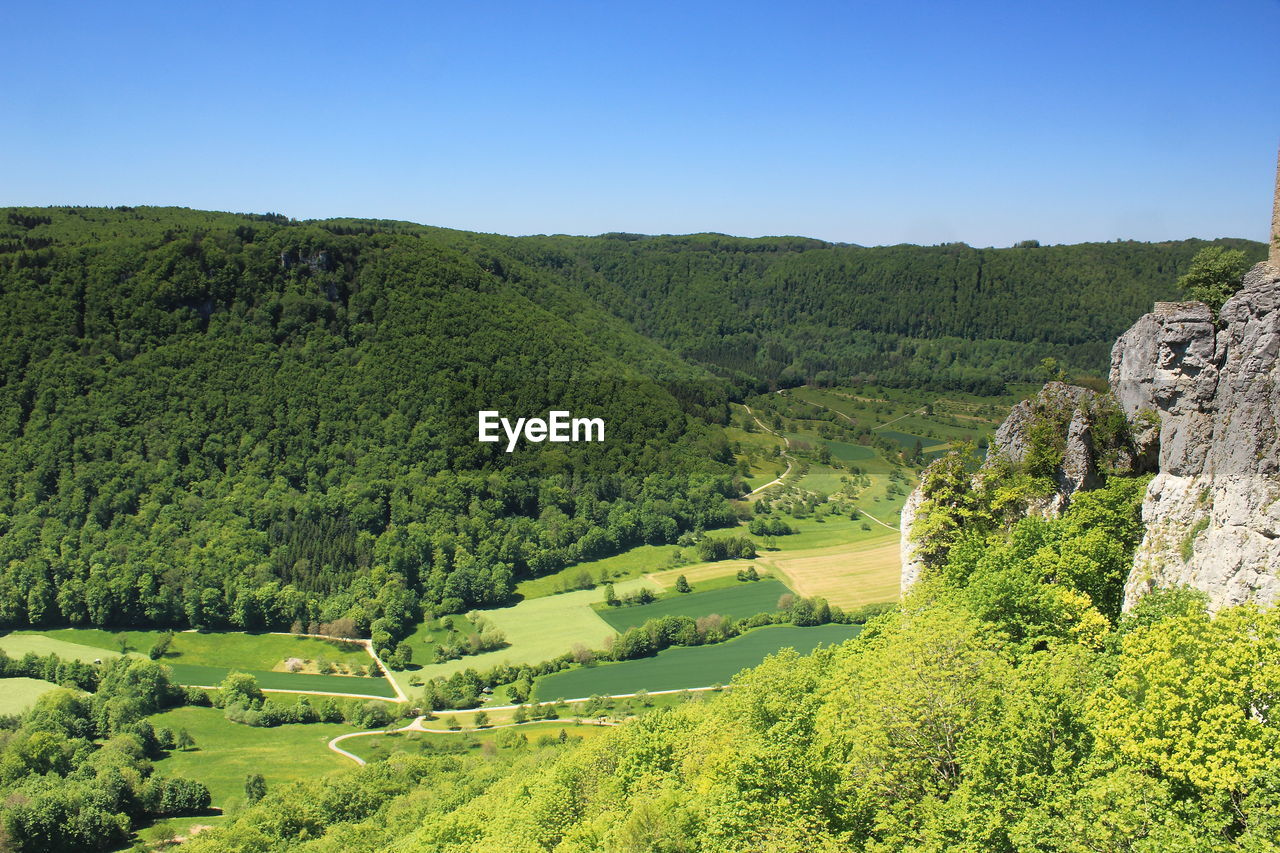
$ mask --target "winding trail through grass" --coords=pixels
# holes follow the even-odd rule
[[[486,726],[482,729],[469,730],[428,728],[424,724],[427,718],[421,714],[403,727],[380,729],[349,733],[338,736],[329,741],[327,745],[330,750],[353,761],[358,765],[366,765],[366,760],[340,747],[341,742],[351,738],[414,732],[453,735],[472,734],[476,731],[485,731],[524,726],[529,723],[505,723]],[[730,689],[729,687],[721,686],[649,691],[644,694],[650,696],[681,693],[691,693]],[[581,697],[554,702],[532,703],[526,707],[537,707],[567,703],[586,702],[595,697]],[[486,712],[513,710],[523,706],[519,705],[506,705],[469,710],[481,710]],[[633,693],[615,694],[603,698],[618,699],[633,698],[641,694]],[[620,723],[600,719],[586,724],[608,726],[616,726]]]
[[[793,459],[788,452],[792,443],[788,437],[771,429],[762,422],[750,407],[744,403],[743,406],[759,426],[767,432],[784,439],[784,449],[780,452],[787,462],[787,468],[779,477],[749,492],[745,497],[749,498],[764,490],[776,485],[782,484],[786,477],[791,473],[793,466]]]
[[[749,498],[766,489],[782,483],[785,478],[792,470],[793,457],[787,452],[791,446],[791,441],[786,435],[778,433],[766,426],[750,408],[744,402],[743,406],[762,429],[783,439],[786,449],[782,451],[782,455],[787,459],[788,467],[780,477],[753,490],[745,496]],[[897,532],[901,530],[877,518],[856,503],[852,505],[865,517],[887,529]],[[799,398],[803,402],[831,411],[855,423],[855,419],[843,413],[819,403]],[[913,412],[902,417],[908,417],[917,412]],[[883,424],[872,429],[876,429],[889,424]],[[784,391],[780,390],[776,392],[781,395]]]

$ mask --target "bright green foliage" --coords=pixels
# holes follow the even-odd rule
[[[210,805],[209,790],[199,782],[182,778],[166,778],[153,772],[152,761],[161,757],[165,745],[145,717],[184,698],[168,681],[164,667],[146,660],[116,659],[103,668],[96,693],[89,695],[61,688],[45,693],[21,719],[9,723],[0,744],[0,819],[7,850],[39,852],[118,849],[135,823],[168,815],[197,813]]]
[[[1185,275],[1178,280],[1178,286],[1186,298],[1206,303],[1216,315],[1222,306],[1241,286],[1244,273],[1249,269],[1250,261],[1244,251],[1219,245],[1212,245],[1200,250],[1192,260]]]

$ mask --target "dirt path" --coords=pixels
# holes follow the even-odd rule
[[[899,529],[877,518],[858,505],[853,504],[860,514],[887,529],[897,532]],[[782,482],[791,469],[791,457],[784,452],[784,456],[788,459],[788,469],[781,477],[754,490],[747,495],[748,498],[760,491]],[[783,438],[788,450],[790,447],[790,439],[783,435],[772,430],[765,426],[750,408],[744,404],[748,412],[764,430]],[[801,399],[802,402],[829,410],[847,419],[851,422],[856,423],[855,419],[843,413],[819,403]],[[925,409],[922,409],[901,417],[908,417]],[[876,429],[889,424],[883,424],[872,429]],[[777,394],[783,394],[780,389]]]
[[[764,490],[776,485],[782,484],[786,477],[791,473],[793,466],[793,458],[786,452],[790,449],[791,443],[788,437],[771,429],[762,422],[749,406],[742,404],[746,410],[760,427],[767,432],[783,439],[784,443],[784,450],[780,453],[787,460],[787,468],[779,477],[749,492],[745,497],[749,498]]]
[[[330,750],[350,759],[359,765],[366,765],[366,760],[342,748],[338,744],[351,738],[412,732],[460,735],[466,733],[474,733],[475,729],[465,732],[460,729],[443,729],[429,728],[422,724],[426,719],[425,715],[417,717],[402,727],[391,729],[381,729],[349,733],[338,736],[329,741],[327,745]],[[713,687],[704,687],[651,691],[645,693],[650,696],[688,692],[690,693],[729,689],[723,686],[719,688]],[[484,712],[511,710],[521,707],[520,705],[506,705],[471,709],[464,709],[459,712],[486,711]],[[530,723],[503,723],[484,727],[485,731],[515,727],[526,726]],[[584,721],[583,725],[598,725],[615,726],[619,723],[602,720]],[[640,694],[634,693],[614,694],[606,698],[618,699],[633,698]],[[573,699],[561,700],[569,704],[588,701],[593,697],[580,697]],[[533,703],[533,707],[557,704],[557,703]]]

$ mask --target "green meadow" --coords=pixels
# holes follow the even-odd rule
[[[157,772],[172,776],[185,776],[202,781],[210,788],[213,807],[229,810],[243,802],[243,788],[246,774],[262,773],[269,788],[351,767],[351,761],[327,749],[327,742],[335,736],[358,730],[349,725],[320,723],[259,728],[228,722],[220,709],[197,707],[180,707],[147,718],[154,727],[167,727],[175,731],[185,729],[195,739],[196,748],[189,751],[172,750],[166,757],[154,762]]]
[[[215,687],[232,671],[244,672],[254,676],[261,688],[267,689],[324,692],[352,695],[367,695],[394,699],[396,694],[384,677],[358,677],[263,671],[244,668],[233,668],[171,663],[167,662],[173,672],[174,682],[181,684]]]
[[[726,683],[739,671],[758,664],[765,656],[790,646],[803,654],[822,644],[835,644],[851,638],[860,631],[860,626],[825,625],[816,627],[770,626],[756,629],[725,643],[704,646],[671,648],[649,658],[574,668],[539,679],[535,685],[535,698],[542,701],[598,695],[630,693],[640,690],[676,690]]]
[[[58,685],[39,679],[23,677],[0,678],[0,715],[18,715],[23,713],[34,705],[38,697],[51,690],[58,689]]]
[[[530,722],[513,727],[495,728],[454,733],[406,732],[356,737],[342,741],[339,746],[371,763],[385,759],[397,753],[422,753],[432,751],[458,751],[483,750],[495,752],[512,749],[537,748],[537,740],[543,737],[558,738],[559,731],[565,731],[567,738],[587,739],[604,733],[610,727],[586,723],[575,723],[571,718],[542,722]]]
[[[577,589],[584,578],[589,578],[591,583],[615,582],[637,578],[646,573],[672,567],[674,557],[680,550],[676,545],[640,545],[609,557],[578,563],[542,577],[524,580],[517,584],[516,593],[524,599],[529,599],[558,594]]]

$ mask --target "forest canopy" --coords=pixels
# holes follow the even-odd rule
[[[515,581],[643,543],[673,543],[682,533],[733,524],[730,500],[744,491],[722,430],[730,399],[778,385],[862,380],[988,390],[1031,376],[1043,355],[1077,371],[1102,370],[1111,337],[1168,289],[1203,242],[1124,243],[986,250],[962,246],[861,248],[798,238],[737,239],[719,235],[508,238],[368,219],[294,222],[278,214],[240,215],[167,208],[56,208],[0,211],[0,625],[85,624],[260,629],[350,619],[358,631],[394,640],[426,609],[437,614],[510,602]],[[602,444],[523,445],[513,453],[475,440],[480,408],[531,417],[556,408],[607,422]],[[1261,245],[1220,241],[1253,256]]]

